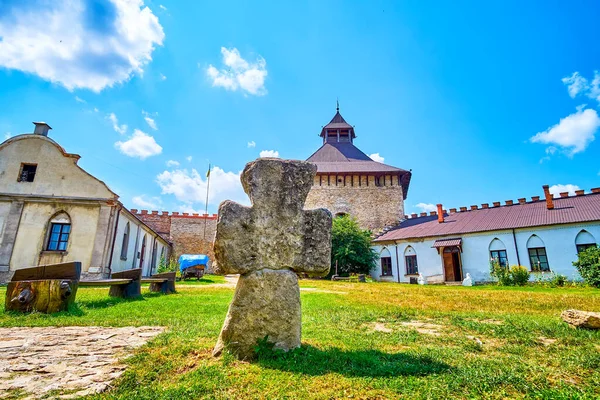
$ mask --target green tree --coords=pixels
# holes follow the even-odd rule
[[[573,263],[581,276],[589,285],[600,288],[600,247],[591,247],[583,251],[578,254],[578,260]]]
[[[335,274],[337,261],[337,269],[339,275],[347,275],[352,273],[367,274],[376,266],[377,254],[371,247],[371,231],[361,229],[356,221],[348,216],[340,216],[333,219],[332,234],[332,265],[330,275]]]

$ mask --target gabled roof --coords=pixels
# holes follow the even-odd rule
[[[600,193],[592,193],[590,194],[554,199],[554,209],[548,210],[544,199],[523,204],[517,204],[458,212],[445,215],[445,222],[439,223],[436,216],[428,216],[408,219],[399,224],[395,229],[389,231],[374,240],[379,242],[418,238],[444,236],[480,232],[524,228],[540,226],[564,224],[600,221]]]

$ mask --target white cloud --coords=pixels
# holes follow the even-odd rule
[[[384,157],[380,156],[380,154],[378,153],[374,153],[370,155],[369,154],[369,158],[373,159],[372,160],[380,163],[384,163]]]
[[[94,107],[93,111],[95,112],[99,112],[99,109],[95,107]]]
[[[279,154],[278,151],[272,150],[264,150],[260,152],[259,157],[264,158],[269,158],[267,157],[275,158],[279,158]]]
[[[88,103],[86,101],[81,98],[77,96],[75,96],[75,98],[76,102],[86,104],[84,103]]]
[[[559,194],[563,192],[568,192],[570,196],[571,195],[575,195],[575,191],[580,189],[580,187],[576,185],[570,184],[562,185],[564,184],[558,184],[550,186],[549,190],[552,195],[553,193],[553,197],[559,197]]]
[[[253,141],[251,141],[247,143],[247,147],[250,148],[254,148],[256,147],[256,143]]]
[[[168,78],[163,74],[161,72],[159,76],[162,81],[166,80]]]
[[[162,147],[157,143],[153,137],[138,129],[135,129],[131,138],[124,142],[119,141],[115,143],[115,147],[122,153],[128,156],[142,159],[142,160],[148,157],[160,154],[162,151]]]
[[[166,163],[167,167],[176,167],[180,165],[181,164],[177,161],[173,160],[168,160]]]
[[[595,110],[578,108],[576,112],[560,120],[560,122],[543,132],[539,132],[534,137],[530,138],[531,142],[549,144],[560,147],[567,151],[570,156],[585,150],[590,143],[594,140],[596,132],[600,126],[600,118]],[[548,150],[546,154],[551,154]]]
[[[206,72],[212,83],[212,86],[222,87],[230,91],[242,90],[245,94],[258,95],[265,95],[267,91],[264,85],[267,74],[265,59],[259,56],[255,62],[251,63],[242,58],[237,48],[228,49],[222,46],[221,51],[225,68],[219,69],[210,64]]]
[[[584,95],[591,99],[593,99],[600,103],[600,75],[599,71],[594,71],[594,77],[590,84],[589,81],[578,72],[574,72],[571,76],[562,78],[562,82],[567,86],[569,94],[572,98],[574,98],[579,95]]]
[[[113,126],[113,129],[117,132],[122,135],[126,133],[128,128],[129,127],[125,124],[119,125],[118,120],[118,119],[114,113],[110,113],[107,117],[107,119],[111,121]],[[97,110],[96,108],[95,111]]]
[[[195,168],[190,171],[186,169],[178,169],[170,171],[165,171],[157,176],[157,182],[161,189],[163,194],[172,194],[180,201],[191,207],[195,204],[203,205],[206,197],[207,179],[204,173],[200,174]],[[240,180],[240,176],[241,172],[227,172],[215,165],[211,170],[211,180],[209,198],[209,204],[217,204],[224,200],[230,199],[245,204],[249,204],[249,200],[243,190]]]
[[[98,92],[117,83],[126,81],[135,73],[141,74],[145,65],[150,62],[155,45],[162,45],[164,33],[158,19],[142,0],[115,0],[107,1],[61,0],[47,1],[36,0],[28,2],[15,1],[4,7],[0,16],[0,66],[36,75],[45,80],[60,84],[70,90],[84,88]]]
[[[165,11],[168,9],[163,5],[161,4],[160,3],[159,8],[160,8]]]
[[[148,112],[144,111],[142,111],[143,116],[144,114],[144,119],[151,129],[156,130],[158,129],[157,125],[155,121],[150,115]]]
[[[186,159],[188,162],[191,162],[193,158],[191,155],[189,156],[187,156]]]
[[[135,196],[132,198],[132,202],[137,206],[142,208],[143,209],[149,209],[156,210],[161,207],[162,201],[159,197],[153,197],[149,199],[148,200],[146,195],[141,195],[139,196]]]
[[[419,203],[414,206],[419,209],[420,209],[421,212],[428,212],[435,211],[437,210],[437,206],[433,204],[423,203]]]
[[[579,72],[574,72],[571,76],[562,78],[562,82],[567,86],[570,97],[574,98],[580,93],[585,91],[589,89],[589,87],[587,79],[580,75]]]

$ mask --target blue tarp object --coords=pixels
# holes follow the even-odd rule
[[[199,254],[195,255],[189,254],[184,254],[179,257],[178,263],[179,261],[180,271],[182,272],[186,269],[192,267],[200,265],[204,265],[206,267],[209,261],[209,257],[207,255]]]

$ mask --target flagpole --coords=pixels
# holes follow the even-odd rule
[[[205,244],[206,242],[206,228],[208,216],[208,204],[209,194],[210,178],[211,166],[209,162],[209,166],[207,174],[207,188],[206,197],[205,210],[204,231],[203,236]]]

